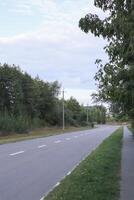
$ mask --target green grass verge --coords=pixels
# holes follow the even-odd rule
[[[108,138],[94,151],[83,161],[80,164],[71,174],[61,181],[61,184],[57,187],[51,192],[48,195],[45,199],[46,200],[115,200],[119,199],[120,183],[119,185],[120,177],[120,173],[121,153],[122,137],[123,133],[122,129],[119,129]]]
[[[66,128],[64,132],[63,131],[61,128],[57,128],[55,127],[53,128],[47,128],[39,129],[29,132],[31,133],[21,134],[15,134],[4,136],[0,136],[0,144],[3,144],[8,143],[21,141],[33,139],[44,137],[52,136],[54,135],[61,134],[69,132],[73,132],[85,130],[91,129],[91,127],[70,127]]]
[[[132,134],[132,135],[134,139],[134,128],[131,127],[133,126],[128,126],[128,128]]]

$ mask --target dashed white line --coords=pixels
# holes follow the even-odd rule
[[[60,182],[57,182],[55,186],[56,187],[60,185]]]
[[[70,170],[67,174],[68,177],[71,173],[71,172]]]
[[[18,152],[16,152],[9,155],[12,156],[13,156],[24,153],[24,151],[20,151]]]
[[[71,138],[66,138],[66,140],[71,140]]]
[[[42,145],[38,146],[38,148],[42,148],[48,146],[46,145]]]
[[[55,144],[60,143],[61,143],[61,140],[58,140],[53,143],[57,143]]]
[[[74,138],[78,138],[78,136],[74,136]]]

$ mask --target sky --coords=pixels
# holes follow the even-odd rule
[[[98,71],[94,61],[98,58],[102,58],[105,59],[106,56],[103,50],[105,43],[104,39],[94,37],[93,35],[82,32],[78,26],[80,18],[85,16],[88,13],[96,13],[101,17],[105,16],[100,9],[95,8],[93,4],[94,0],[21,0],[0,0],[0,62],[3,63],[14,64],[21,67],[22,70],[27,72],[34,77],[38,76],[45,81],[53,81],[58,80],[66,91],[65,96],[66,100],[71,96],[75,97],[80,103],[85,105],[87,104],[91,105],[91,94],[97,90],[94,79],[94,75]]]

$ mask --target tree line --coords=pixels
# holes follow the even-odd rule
[[[42,81],[39,77],[33,78],[27,73],[22,71],[18,66],[5,64],[0,64],[0,133],[5,135],[6,134],[17,132],[19,133],[23,133],[32,129],[41,127],[50,126],[62,126],[62,106],[63,100],[59,98],[61,86],[57,81],[52,82]],[[71,97],[69,100],[65,100],[65,120],[66,126],[84,126],[93,124],[93,122],[101,123],[105,123],[106,117],[106,109],[102,106],[96,106],[87,108],[79,103],[75,98]],[[88,115],[88,122],[87,119],[87,113]]]
[[[99,100],[102,100],[106,102],[110,102],[111,106],[111,110],[120,116],[125,116],[125,118],[131,120],[134,127],[134,0],[95,0],[94,5],[99,8],[105,13],[107,13],[104,18],[100,17],[96,14],[89,13],[85,17],[81,19],[79,23],[79,27],[86,33],[91,32],[94,36],[98,37],[102,37],[107,41],[107,45],[104,49],[108,56],[109,60],[105,63],[100,59],[96,59],[96,63],[99,67],[99,70],[94,79],[99,82],[98,87],[98,93],[95,97]]]

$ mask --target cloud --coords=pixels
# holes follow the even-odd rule
[[[89,0],[78,1],[72,0],[25,0],[19,1],[13,0],[15,12],[19,12],[18,15],[22,13],[26,15],[28,14],[34,15],[34,14],[43,16],[43,22],[37,30],[33,31],[29,31],[25,30],[19,34],[15,34],[14,36],[6,37],[0,37],[0,58],[1,62],[6,62],[12,64],[20,65],[21,68],[29,73],[33,76],[39,75],[42,79],[50,81],[58,80],[69,91],[68,95],[74,96],[78,98],[83,103],[88,101],[89,95],[92,90],[91,88],[96,89],[93,78],[95,73],[97,70],[94,64],[95,59],[105,57],[102,49],[105,43],[102,39],[94,38],[91,34],[87,35],[80,30],[78,26],[78,22],[80,18],[90,11],[94,11],[93,4],[89,4]],[[101,15],[100,11],[97,12]],[[90,80],[86,82],[85,80]]]
[[[93,101],[91,97],[91,94],[97,91],[93,90],[85,89],[73,89],[67,88],[65,92],[65,99],[68,99],[72,96],[77,99],[80,103],[81,104],[88,105],[86,104],[90,105],[93,105]]]

